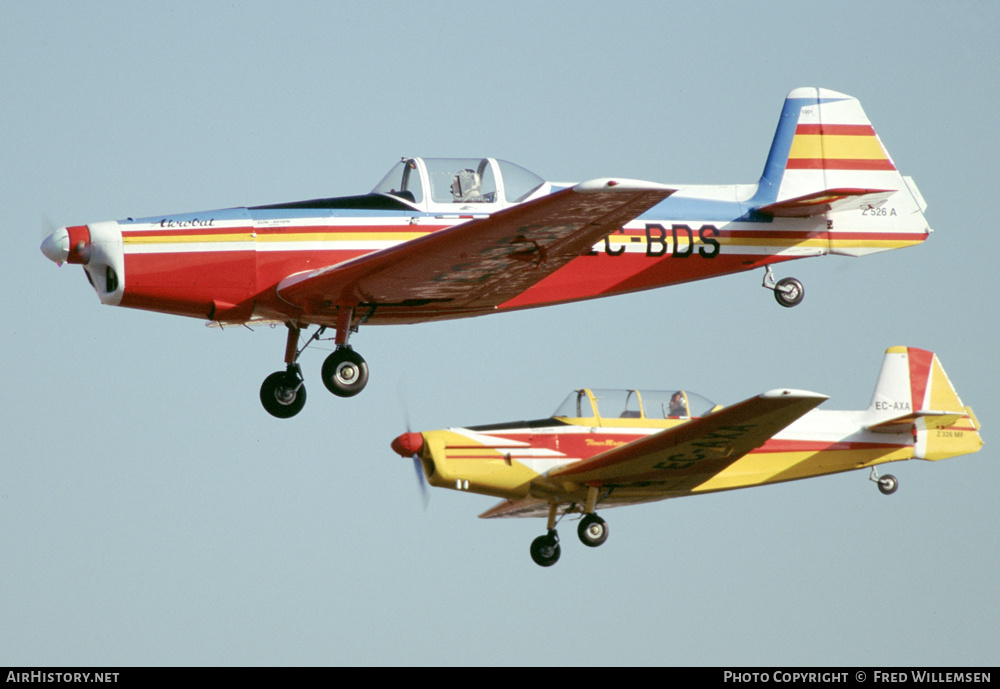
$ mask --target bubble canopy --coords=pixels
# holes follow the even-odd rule
[[[717,405],[700,395],[684,390],[592,389],[580,389],[571,392],[553,414],[554,417],[577,418],[628,419],[657,419],[698,417],[706,415]]]
[[[549,192],[545,180],[522,167],[507,161],[490,158],[402,158],[374,189],[372,193],[390,195],[423,209],[430,210],[460,206],[485,210],[505,207],[522,202],[537,193],[543,194]]]

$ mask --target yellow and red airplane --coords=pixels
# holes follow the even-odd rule
[[[355,396],[368,382],[368,364],[347,342],[362,324],[396,324],[465,317],[608,296],[763,268],[765,284],[783,306],[795,306],[805,293],[796,278],[773,279],[772,264],[827,253],[856,256],[919,244],[929,235],[924,202],[912,179],[900,175],[856,98],[825,89],[801,88],[788,94],[761,178],[755,185],[671,185],[622,179],[599,179],[575,185],[551,183],[512,163],[491,158],[463,159],[403,158],[370,194],[77,225],[60,228],[42,242],[42,252],[54,262],[80,264],[102,303],[230,323],[279,322],[288,326],[283,369],[266,378],[259,394],[271,415],[286,419],[302,410],[306,396],[298,355],[332,327],[336,349],[322,364],[322,381],[334,395]],[[300,333],[311,325],[318,328],[300,348]]]
[[[537,564],[550,567],[561,555],[556,522],[566,514],[579,514],[578,535],[585,545],[595,547],[605,542],[609,530],[598,509],[775,483],[867,468],[882,494],[895,493],[899,482],[890,474],[878,476],[876,465],[908,459],[935,460],[977,452],[983,444],[973,410],[963,405],[934,352],[897,346],[887,350],[869,407],[859,411],[814,410],[827,396],[791,388],[771,390],[728,407],[720,407],[689,391],[598,390],[582,389],[572,392],[550,419],[406,433],[391,441],[394,452],[412,459],[432,486],[505,498],[481,518],[547,517],[547,533],[535,539],[529,552]]]

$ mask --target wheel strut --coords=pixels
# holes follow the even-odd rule
[[[776,282],[770,264],[765,267],[765,275],[762,283],[762,287],[773,291],[776,301],[782,306],[790,308],[799,304],[804,299],[804,288],[801,282],[795,278],[790,277],[782,279]]]
[[[286,365],[285,371],[278,371],[268,376],[261,385],[260,396],[261,402],[267,412],[278,418],[289,418],[299,413],[306,402],[306,391],[300,366],[297,362],[298,357],[305,348],[319,333],[315,334],[304,347],[298,349],[298,341],[302,330],[297,323],[289,321],[284,360]]]
[[[899,483],[895,476],[887,474],[880,477],[874,465],[872,466],[869,480],[875,482],[880,492],[885,495],[892,495],[898,488]]]

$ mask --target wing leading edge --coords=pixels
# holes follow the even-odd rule
[[[508,301],[570,261],[585,253],[597,242],[672,194],[675,190],[656,183],[628,180],[601,179],[581,184],[514,207],[333,266],[289,276],[278,284],[278,293],[282,300],[313,314],[343,306],[368,305],[397,305],[439,303],[443,310],[468,311],[492,308]]]
[[[824,395],[806,391],[782,389],[770,391],[705,416],[601,453],[583,461],[556,468],[533,484],[532,497],[502,502],[480,516],[484,518],[542,516],[548,513],[548,501],[581,503],[588,484],[603,487],[606,497],[601,503],[605,506],[646,502],[689,492],[764,443],[780,431],[827,399]]]

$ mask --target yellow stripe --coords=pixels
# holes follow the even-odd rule
[[[717,239],[722,245],[731,247],[740,246],[766,246],[789,247],[795,246],[800,247],[826,247],[830,244],[826,238],[798,239],[764,238],[750,238],[743,237],[739,238],[721,238]]]
[[[417,232],[391,232],[369,233],[354,233],[346,232],[340,233],[285,234],[276,234],[258,235],[257,240],[263,242],[316,241],[326,242],[347,241],[407,241],[421,237],[427,233]]]
[[[789,154],[789,159],[886,159],[886,155],[876,137],[872,136],[841,136],[803,135],[794,136]]]
[[[179,234],[175,235],[143,236],[132,236],[123,232],[123,244],[143,245],[160,244],[193,243],[245,242],[253,240],[253,235],[249,233],[208,235]]]
[[[820,247],[835,246],[897,248],[902,248],[919,244],[922,240],[893,240],[889,239],[881,240],[861,240],[853,239],[849,240],[833,239],[829,241],[825,238],[798,239],[731,237],[718,237],[714,239],[721,245],[728,247],[750,246],[757,247]],[[645,243],[631,243],[627,241],[618,241],[612,240],[611,245],[644,247]],[[688,241],[679,241],[679,246],[686,246]],[[699,245],[706,245],[697,239],[693,243]]]
[[[830,248],[844,247],[851,248],[875,248],[892,249],[903,248],[920,244],[922,240],[837,240],[835,239],[830,242]]]

